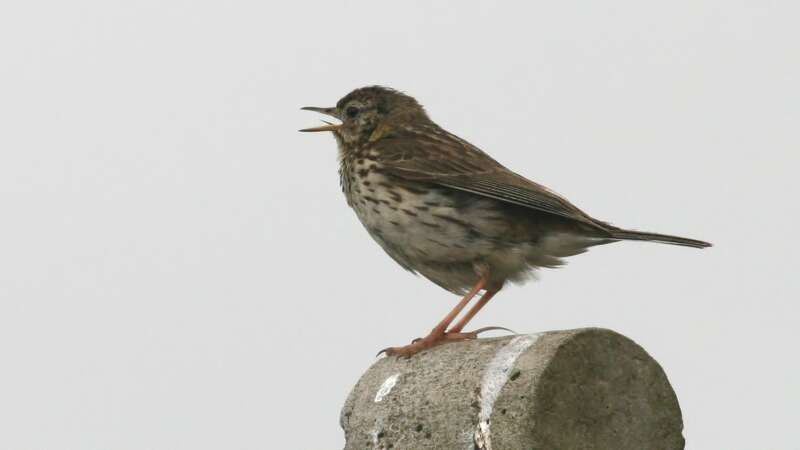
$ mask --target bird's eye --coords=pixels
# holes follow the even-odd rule
[[[347,116],[347,117],[352,118],[356,117],[359,111],[357,107],[351,106],[347,108],[345,112]]]

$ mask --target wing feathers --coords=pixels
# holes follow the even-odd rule
[[[561,216],[581,222],[606,232],[605,224],[592,218],[566,200],[544,187],[509,170],[477,148],[439,128],[426,127],[422,129],[406,129],[374,143],[384,171],[392,175],[411,180],[429,182]]]
[[[409,180],[422,181],[487,197],[574,220],[591,227],[611,240],[642,240],[701,248],[712,245],[703,241],[675,236],[621,229],[593,218],[554,192],[509,170],[476,147],[434,125],[426,125],[421,127],[396,130],[385,137],[373,143],[383,170],[389,174]]]

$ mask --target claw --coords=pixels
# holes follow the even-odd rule
[[[397,347],[388,347],[383,349],[376,354],[376,358],[381,356],[382,354],[388,357],[396,356],[398,359],[403,358],[407,359],[411,356],[417,352],[408,353],[404,352],[404,348],[411,347],[410,346],[395,348]]]
[[[516,332],[512,330],[505,327],[497,326],[487,326],[489,327],[484,327],[473,331],[472,334],[478,335],[485,332],[499,330],[506,331],[512,334],[517,334]]]
[[[386,354],[386,356],[391,356],[390,351],[394,348],[392,347],[388,347],[379,351],[375,356],[376,358],[382,355],[382,354]],[[420,337],[418,337],[412,340],[410,345],[412,345],[424,339]]]

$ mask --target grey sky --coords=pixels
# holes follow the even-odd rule
[[[321,2],[168,2],[144,1],[17,2],[0,10],[0,206],[0,449],[317,449],[342,447],[337,414],[352,384],[373,361],[376,350],[424,334],[458,299],[428,282],[401,271],[366,234],[339,192],[335,144],[330,136],[299,134],[296,129],[319,124],[317,115],[299,110],[304,105],[328,106],[355,87],[378,83],[401,89],[420,99],[436,122],[487,151],[509,167],[556,190],[593,215],[619,225],[711,240],[716,246],[706,251],[638,243],[609,245],[574,258],[565,269],[541,272],[541,282],[504,290],[476,319],[475,326],[500,325],[527,332],[588,326],[608,327],[635,339],[664,366],[682,405],[688,449],[794,449],[800,388],[797,354],[797,191],[800,54],[797,2],[733,2],[729,1],[449,3]]]

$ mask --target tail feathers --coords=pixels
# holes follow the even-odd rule
[[[633,240],[646,241],[698,248],[704,248],[709,247],[713,244],[699,240],[669,235],[629,230],[618,229],[611,231],[612,238],[622,240]]]

